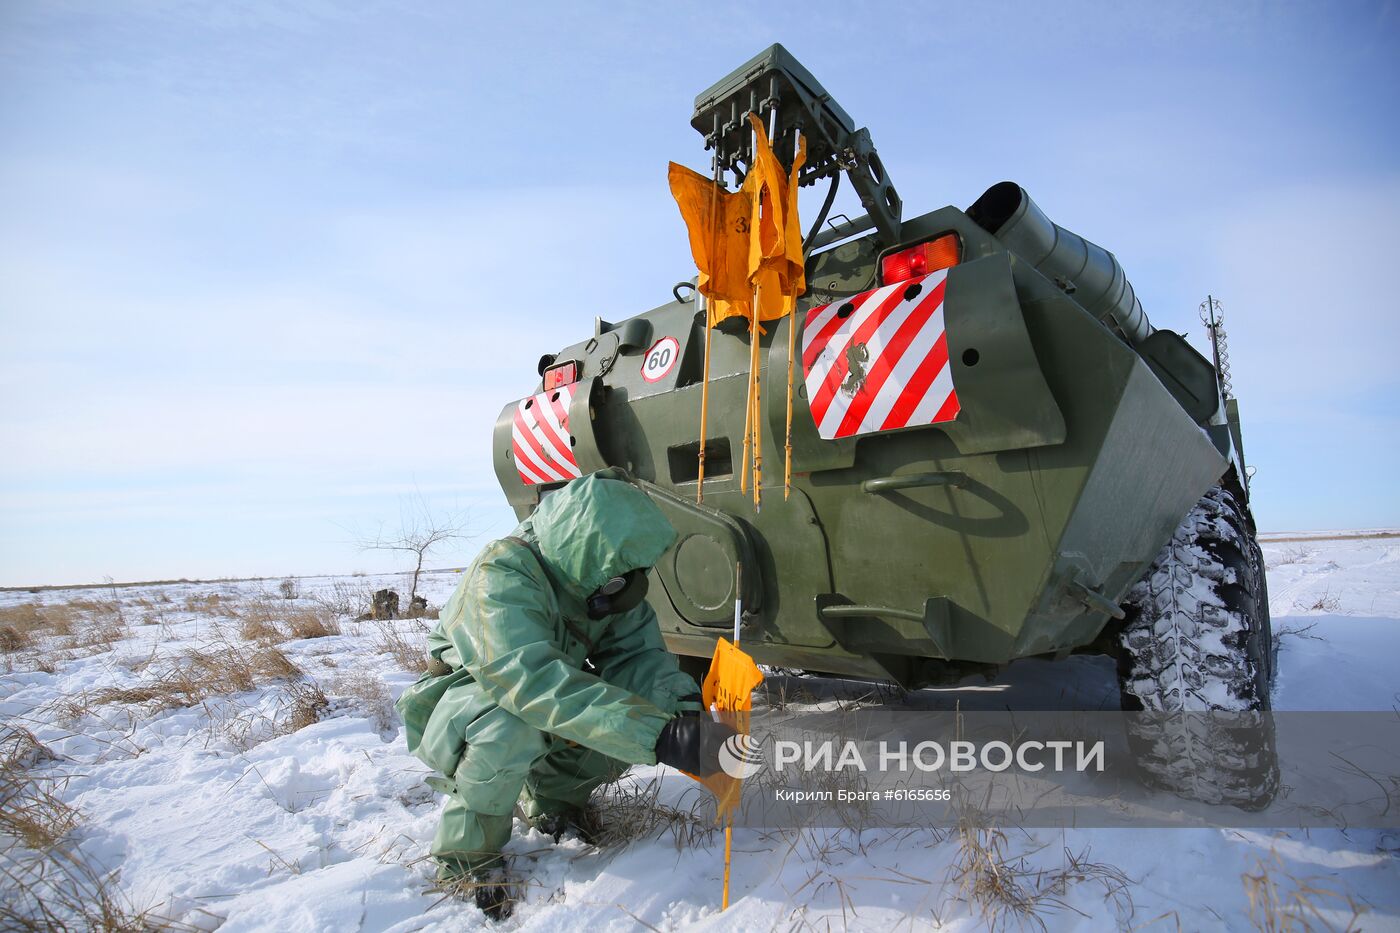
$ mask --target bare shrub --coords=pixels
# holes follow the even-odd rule
[[[342,634],[340,627],[334,615],[319,607],[306,607],[285,614],[285,622],[292,638],[299,639],[310,639]]]
[[[461,514],[434,514],[420,493],[414,499],[401,501],[398,528],[390,532],[382,528],[375,535],[361,538],[358,543],[362,550],[382,550],[400,552],[410,555],[414,563],[408,604],[413,605],[426,556],[447,541],[465,537],[466,516]]]
[[[298,582],[294,579],[288,578],[281,581],[278,585],[278,591],[282,598],[288,600],[296,599],[300,596]]]
[[[363,671],[354,671],[337,678],[328,685],[332,695],[350,700],[354,707],[365,712],[373,721],[378,731],[385,732],[395,727],[397,718],[389,693],[379,676]]]
[[[1266,566],[1270,568],[1280,566],[1310,562],[1316,553],[1315,548],[1304,545],[1299,545],[1286,550],[1271,562],[1266,562]]]
[[[374,647],[377,652],[390,654],[400,669],[413,673],[422,673],[427,670],[428,662],[426,639],[422,632],[405,634],[391,622],[376,623],[377,635],[374,642]]]
[[[1340,595],[1333,595],[1328,587],[1309,604],[1305,598],[1295,601],[1294,608],[1306,611],[1313,611],[1333,613],[1341,611]]]

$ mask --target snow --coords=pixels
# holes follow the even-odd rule
[[[440,800],[422,783],[428,770],[405,751],[400,725],[385,706],[415,678],[398,667],[375,624],[341,618],[341,634],[283,642],[279,647],[326,695],[318,720],[294,729],[286,680],[218,691],[189,706],[96,701],[102,690],[128,689],[169,676],[179,658],[232,645],[246,647],[233,608],[253,603],[289,612],[321,602],[342,607],[384,584],[407,590],[400,577],[298,579],[298,599],[282,599],[276,580],[0,593],[0,610],[31,603],[53,608],[79,601],[118,606],[126,629],[108,644],[65,648],[77,635],[59,636],[8,656],[12,670],[0,676],[0,717],[33,733],[58,759],[31,762],[30,775],[58,778],[53,790],[84,815],[72,837],[84,859],[116,873],[110,883],[129,905],[196,929],[231,931],[360,930],[425,931],[491,928],[474,907],[433,890],[427,849]],[[1344,928],[1358,909],[1362,929],[1400,928],[1400,833],[1376,831],[1110,830],[1007,830],[995,843],[1026,894],[1038,893],[1034,919],[990,915],[970,897],[969,851],[956,834],[896,829],[735,830],[731,908],[719,912],[724,837],[704,827],[665,827],[630,845],[595,850],[569,838],[558,844],[519,823],[508,851],[528,883],[523,904],[499,928],[517,930],[909,929],[936,926],[959,930],[1040,925],[1059,931],[1127,928],[1243,929],[1259,919],[1250,897],[1271,890],[1284,907],[1294,893],[1331,926]],[[1282,633],[1276,709],[1390,710],[1400,704],[1395,670],[1400,659],[1400,539],[1265,541],[1275,631]],[[1060,664],[1014,664],[998,682],[967,689],[1052,706],[1112,694],[1111,669],[1084,657]],[[660,782],[660,800],[684,811],[697,799],[693,783],[665,767],[633,769],[627,782]],[[441,605],[456,579],[445,573],[428,575],[422,585],[432,605]],[[423,623],[402,619],[393,630],[419,637]]]

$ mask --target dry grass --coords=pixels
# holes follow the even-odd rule
[[[285,613],[285,623],[292,639],[311,639],[341,634],[341,629],[334,615],[322,607],[304,607]]]
[[[287,634],[273,620],[257,616],[249,616],[241,619],[239,632],[242,638],[248,641],[256,642],[266,645],[275,645],[287,640]]]
[[[319,722],[329,707],[329,701],[320,686],[310,679],[290,683],[285,687],[283,696],[279,703],[279,711],[281,715],[279,730],[282,734],[289,734]]]
[[[1310,562],[1316,554],[1316,549],[1306,545],[1299,545],[1286,550],[1271,562],[1266,562],[1266,567],[1270,568],[1287,565]]]
[[[356,708],[365,712],[373,721],[377,729],[382,733],[394,728],[397,722],[397,716],[389,692],[380,678],[375,674],[362,670],[345,674],[328,685],[331,695],[348,699]]]
[[[333,612],[320,604],[289,606],[284,598],[256,597],[238,603],[224,601],[220,607],[222,613],[238,621],[240,635],[246,640],[268,645],[274,645],[292,639],[311,639],[341,634],[341,628]]]
[[[57,605],[26,603],[0,607],[0,654],[5,672],[18,670],[54,672],[59,661],[77,654],[98,653],[109,650],[129,634],[126,615],[120,603],[114,600],[96,600],[84,598]]]
[[[18,840],[31,849],[47,848],[64,838],[77,822],[77,812],[59,799],[51,782],[42,782],[32,779],[27,772],[39,764],[56,760],[56,756],[27,730],[10,724],[0,725],[0,833]]]
[[[302,672],[281,650],[270,647],[247,648],[223,642],[210,653],[189,652],[174,672],[201,686],[224,686],[222,693],[249,691],[266,682],[300,677]]]
[[[1341,610],[1340,595],[1333,595],[1328,588],[1323,591],[1310,604],[1304,599],[1296,600],[1293,608],[1305,611],[1314,611],[1334,613]]]
[[[426,641],[426,633],[420,623],[418,632],[404,633],[392,622],[375,623],[378,633],[374,642],[374,648],[377,652],[390,654],[401,670],[420,674],[427,670],[428,660]]]
[[[26,730],[8,724],[0,727],[0,875],[7,893],[0,901],[0,929],[22,931],[99,931],[121,933],[174,928],[169,922],[133,907],[115,886],[115,874],[86,861],[72,838],[81,821],[81,813],[61,800],[62,778],[34,775],[30,769],[55,757]]]
[[[1102,885],[1104,902],[1117,914],[1119,925],[1134,912],[1129,889],[1134,882],[1117,867],[1089,860],[1087,850],[1076,854],[1065,848],[1063,865],[1053,869],[1036,868],[1029,862],[1030,853],[1008,854],[1009,840],[1005,830],[973,819],[963,819],[954,836],[959,848],[948,879],[957,892],[956,897],[978,913],[981,921],[990,930],[1033,927],[1046,930],[1045,916],[1054,912],[1069,911],[1084,916],[1069,905],[1066,898],[1072,885],[1094,882]]]
[[[89,600],[78,600],[67,604],[43,606],[32,602],[0,607],[0,652],[11,653],[37,646],[48,636],[70,636],[78,629],[84,629],[95,623],[109,622],[114,618],[120,622],[120,612],[114,604],[93,602]]]
[[[599,824],[596,845],[607,848],[625,847],[635,842],[670,837],[677,848],[709,844],[717,832],[717,826],[712,817],[700,815],[708,804],[703,796],[697,795],[695,804],[690,811],[676,809],[659,802],[661,783],[657,777],[644,784],[628,779],[601,788],[592,801]]]
[[[251,647],[222,642],[207,652],[192,651],[178,657],[153,664],[156,672],[152,680],[136,686],[99,690],[90,695],[91,706],[113,703],[147,705],[148,713],[197,705],[210,698],[231,693],[247,692],[272,681],[299,679],[303,672],[276,647],[260,646]]]
[[[1287,871],[1275,852],[1268,861],[1258,860],[1254,873],[1245,873],[1241,878],[1250,907],[1250,920],[1255,929],[1269,933],[1302,933],[1306,931],[1362,930],[1360,919],[1364,909],[1346,892],[1320,886],[1317,879],[1309,877],[1300,878]]]
[[[328,588],[322,587],[309,598],[336,617],[351,619],[356,619],[370,612],[374,587],[361,583],[353,583],[341,580],[334,580]]]

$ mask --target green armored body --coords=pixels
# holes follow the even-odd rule
[[[807,289],[793,315],[771,323],[761,338],[763,460],[783,464],[789,337],[795,335],[791,494],[784,498],[781,468],[765,470],[762,508],[739,487],[751,345],[745,328],[712,330],[703,500],[697,495],[706,323],[703,300],[683,283],[672,301],[619,323],[598,320],[582,341],[545,354],[534,390],[504,407],[494,433],[494,467],[507,498],[523,519],[550,490],[606,465],[626,468],[661,508],[679,535],[654,568],[653,600],[667,644],[675,653],[703,659],[731,625],[735,596],[742,596],[744,645],[760,663],[917,685],[949,682],[1023,658],[1094,650],[1118,656],[1125,707],[1153,710],[1267,710],[1271,657],[1262,561],[1254,538],[1237,405],[1222,388],[1217,368],[1176,333],[1154,329],[1113,254],[1059,226],[1014,182],[995,184],[965,210],[949,206],[910,218],[870,139],[782,46],[773,46],[697,97],[692,125],[705,137],[716,179],[742,175],[754,158],[747,113],[760,114],[785,168],[805,141],[799,184],[831,186],[804,242]],[[835,190],[845,174],[868,213],[828,225]]]

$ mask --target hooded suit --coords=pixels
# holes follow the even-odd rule
[[[431,849],[450,873],[494,865],[510,836],[513,810],[519,799],[530,820],[580,807],[599,784],[618,778],[630,765],[656,763],[654,748],[663,726],[681,710],[699,710],[699,689],[664,646],[653,609],[645,602],[626,612],[590,620],[586,599],[610,578],[654,565],[676,537],[661,511],[638,488],[604,472],[582,477],[546,497],[534,514],[510,536],[487,545],[465,573],[428,638],[429,655],[438,663],[398,699],[410,751],[443,776],[428,782],[450,795]]]

